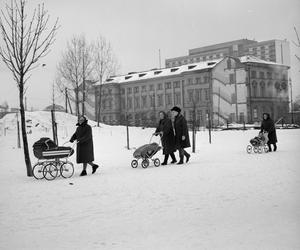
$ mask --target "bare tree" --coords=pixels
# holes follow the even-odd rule
[[[82,90],[82,114],[84,114],[85,90],[85,80],[91,76],[92,72],[92,59],[91,55],[92,51],[92,45],[87,43],[85,38],[82,34],[81,36],[74,36],[71,41],[67,43],[67,48],[63,54],[62,59],[58,65],[57,69],[59,74],[62,79],[61,81],[57,81],[61,90],[66,88],[70,90],[74,93],[74,97],[70,96],[70,99],[74,100],[75,104],[75,111],[78,118],[80,114],[80,109],[79,105],[81,101],[80,100],[80,93]]]
[[[294,27],[294,28],[296,35],[297,39],[297,43],[293,41],[293,42],[295,45],[296,46],[299,48],[300,48],[300,40],[296,27]],[[299,56],[295,54],[295,56],[298,60],[300,63],[300,57]]]
[[[5,6],[5,10],[1,10],[0,21],[0,29],[4,43],[4,45],[0,46],[0,54],[2,59],[11,72],[19,90],[19,96],[22,134],[24,149],[24,154],[27,172],[27,176],[32,176],[32,171],[30,158],[29,154],[25,120],[24,99],[24,95],[27,89],[26,84],[30,76],[29,73],[38,66],[38,61],[49,53],[51,46],[55,40],[55,36],[58,28],[58,18],[50,29],[48,28],[50,15],[49,15],[47,10],[44,9],[44,5],[39,5],[34,10],[31,18],[27,17],[26,0],[12,0],[10,4]]]
[[[94,51],[93,56],[94,54],[93,62],[94,60],[94,69],[97,81],[98,80],[99,81],[98,98],[97,102],[95,106],[97,107],[96,113],[96,117],[98,126],[99,126],[100,119],[100,115],[102,100],[103,91],[102,90],[102,85],[110,76],[115,75],[117,71],[119,68],[119,64],[114,54],[113,53],[112,47],[109,41],[107,41],[104,37],[100,35],[94,44]]]

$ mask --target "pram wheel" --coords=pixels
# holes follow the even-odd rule
[[[263,152],[263,148],[264,147],[260,146],[258,148],[258,153],[262,154],[261,153]]]
[[[72,163],[70,162],[64,162],[60,167],[60,173],[63,178],[69,178],[73,176],[74,172],[74,168]]]
[[[42,163],[38,163],[40,162],[36,163],[33,167],[33,170],[32,171],[34,176],[37,180],[45,178],[44,177],[43,172],[44,164]]]
[[[143,168],[147,168],[149,165],[149,160],[148,159],[144,159],[141,164]]]
[[[160,161],[157,157],[155,160],[154,158],[154,165],[155,167],[159,167],[160,165]]]
[[[138,164],[138,161],[134,159],[135,160],[132,160],[131,164],[132,168],[137,168]]]
[[[266,153],[270,152],[269,151],[269,148],[266,144],[264,147],[265,154]]]
[[[258,153],[258,147],[253,147],[253,149],[254,153]]]
[[[249,152],[249,155],[252,151],[252,146],[251,145],[247,145],[246,150],[248,154]]]
[[[53,180],[57,177],[58,173],[58,168],[57,170],[56,163],[54,162],[49,162],[51,163],[46,164],[44,168],[43,169],[43,175],[45,178],[45,179],[49,180]]]

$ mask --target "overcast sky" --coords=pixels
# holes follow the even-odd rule
[[[44,1],[34,0],[28,0],[27,8],[31,10],[36,7],[38,3],[44,3],[51,16],[50,23],[54,23],[55,19],[59,18],[60,29],[57,34],[55,43],[52,47],[50,54],[40,62],[47,65],[34,70],[28,84],[27,99],[28,107],[43,108],[51,103],[51,86],[54,80],[57,65],[61,58],[61,53],[65,49],[67,41],[74,35],[84,34],[88,40],[96,39],[99,33],[111,42],[114,52],[121,64],[120,73],[127,73],[131,71],[140,71],[159,67],[159,49],[161,50],[162,66],[165,59],[180,56],[187,55],[189,49],[243,38],[254,39],[258,41],[277,39],[287,39],[290,43],[292,68],[291,73],[293,84],[294,97],[300,94],[300,64],[294,56],[296,54],[300,55],[300,49],[295,46],[292,41],[296,41],[296,35],[294,31],[294,25],[300,33],[300,0],[160,0],[84,0],[48,0]],[[6,100],[10,106],[18,107],[18,95],[17,88],[10,73],[1,60],[0,65],[0,103]],[[9,0],[0,0],[0,8],[3,9],[5,3],[9,3]],[[58,97],[58,101],[63,99]]]

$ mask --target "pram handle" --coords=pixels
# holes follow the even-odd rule
[[[155,134],[154,132],[150,138],[149,145],[152,141],[153,136],[161,135],[160,136],[159,145],[161,143],[161,139],[163,136],[163,132],[155,132]]]

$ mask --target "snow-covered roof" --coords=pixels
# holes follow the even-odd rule
[[[135,81],[150,79],[162,77],[180,75],[181,73],[194,71],[213,68],[216,65],[223,59],[221,58],[222,59],[217,59],[209,61],[193,63],[175,67],[159,69],[154,69],[147,71],[137,72],[133,72],[129,73],[126,75],[116,76],[108,78],[105,83],[125,83]]]
[[[265,64],[277,66],[282,66],[289,67],[289,66],[282,64],[277,64],[279,63],[263,60],[257,57],[250,55],[244,55],[246,56],[239,57],[239,58],[242,64],[243,63],[254,63]]]

